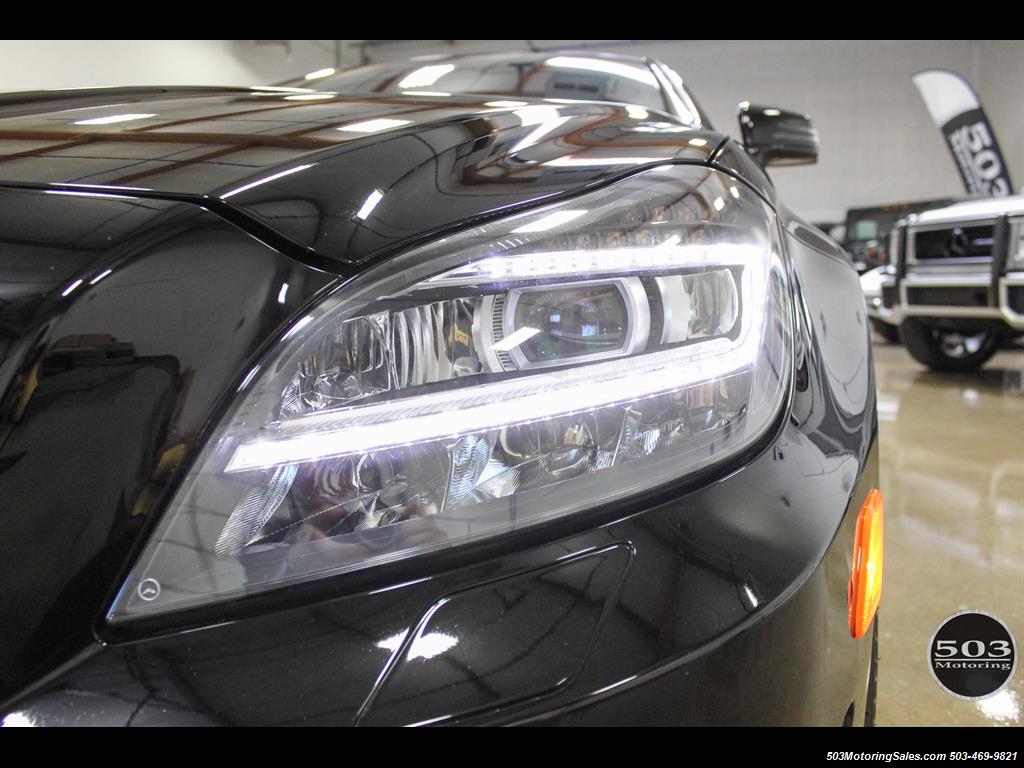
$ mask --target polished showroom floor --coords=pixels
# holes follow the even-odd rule
[[[933,374],[918,364],[900,347],[875,338],[875,355],[879,394],[881,483],[885,499],[885,570],[880,622],[880,665],[877,721],[879,725],[1024,725],[1024,665],[1019,665],[1012,682],[1001,694],[981,702],[958,701],[938,687],[926,664],[926,648],[938,624],[949,615],[969,607],[998,615],[1016,637],[1019,651],[1024,630],[1024,346],[999,352],[978,375]]]

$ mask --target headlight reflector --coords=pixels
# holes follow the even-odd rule
[[[400,559],[514,529],[628,496],[721,461],[753,443],[772,422],[785,399],[790,366],[791,310],[785,273],[777,251],[773,213],[758,197],[721,172],[698,166],[661,166],[573,200],[478,227],[403,254],[356,277],[292,326],[269,356],[245,378],[235,403],[189,473],[111,610],[111,619],[156,613]]]

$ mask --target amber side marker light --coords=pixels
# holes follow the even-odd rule
[[[856,523],[852,573],[848,588],[849,614],[849,626],[852,638],[861,638],[870,626],[880,602],[883,572],[883,524],[884,502],[882,494],[876,489],[871,489],[860,510]]]

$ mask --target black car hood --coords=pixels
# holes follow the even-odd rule
[[[275,230],[300,248],[333,262],[358,263],[383,250],[460,225],[585,189],[646,165],[671,161],[706,163],[726,137],[693,129],[637,107],[591,102],[562,102],[477,96],[343,96],[303,92],[178,89],[116,89],[51,95],[47,100],[6,97],[0,100],[0,184],[35,185],[71,184],[164,197],[194,196],[233,209]]]

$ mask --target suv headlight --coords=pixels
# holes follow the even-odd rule
[[[271,353],[243,379],[232,407],[192,467],[113,605],[111,619],[152,614],[388,562],[503,533],[622,498],[723,461],[752,444],[772,423],[786,397],[791,365],[791,304],[772,211],[754,193],[728,175],[700,166],[665,165],[571,200],[468,230],[398,256],[350,280],[285,332]]]
[[[1019,270],[1024,269],[1024,222],[1018,220],[1011,223],[1009,234],[1010,240],[1008,257],[1007,261],[1008,269],[1015,270]]]

